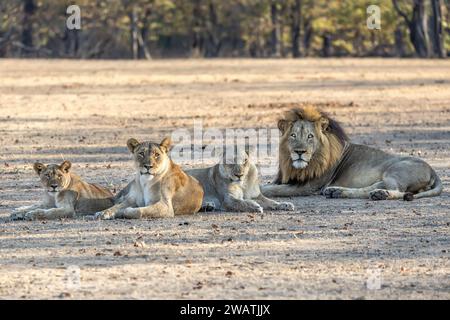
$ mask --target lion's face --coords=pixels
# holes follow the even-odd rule
[[[313,106],[307,106],[303,108],[295,108],[285,113],[282,119],[278,120],[278,127],[281,133],[279,152],[279,172],[275,183],[303,183],[321,176],[327,171],[340,159],[343,150],[348,138],[338,123],[317,109]]]
[[[297,169],[302,169],[308,166],[311,159],[315,153],[319,145],[319,142],[317,138],[317,133],[315,124],[311,122],[307,121],[296,121],[292,126],[289,132],[289,136],[287,141],[292,161],[292,165]]]
[[[33,165],[35,172],[39,175],[41,182],[42,186],[51,194],[55,194],[65,189],[70,185],[71,179],[70,172],[71,164],[69,161],[65,161],[60,165],[55,164],[45,165],[38,162]]]
[[[226,155],[224,155],[222,161],[219,166],[219,169],[222,175],[227,179],[237,182],[243,181],[247,175],[249,171],[250,165],[249,156],[247,152],[243,151],[239,152],[239,151],[229,157]]]
[[[282,140],[283,138],[287,145],[292,162],[292,166],[296,169],[303,169],[307,167],[314,156],[321,147],[321,140],[323,137],[324,132],[329,124],[328,119],[322,117],[316,121],[298,120],[294,122],[290,122],[286,120],[280,120],[278,124],[279,128],[283,134]]]
[[[142,176],[148,176],[149,179],[153,178],[153,176],[157,175],[163,172],[168,166],[170,161],[169,156],[169,150],[171,143],[170,138],[165,138],[160,144],[149,142],[141,142],[133,138],[132,138],[127,141],[128,150],[129,149],[133,156],[135,167],[138,173]]]

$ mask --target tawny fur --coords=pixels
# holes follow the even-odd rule
[[[330,198],[369,198],[373,200],[400,199],[408,200],[439,195],[443,191],[442,183],[434,170],[423,160],[416,158],[393,155],[367,146],[350,143],[345,133],[337,122],[313,107],[307,107],[302,109],[294,109],[286,113],[278,123],[278,127],[282,134],[279,151],[279,172],[273,184],[262,187],[262,192],[267,196],[298,196],[322,193]]]
[[[208,168],[186,170],[186,172],[194,177],[201,183],[204,190],[204,196],[202,206],[202,210],[208,211],[215,210],[220,210],[240,212],[254,212],[261,213],[265,210],[283,210],[290,211],[294,210],[294,205],[289,202],[278,202],[268,198],[263,195],[260,190],[258,172],[256,165],[251,160],[247,152],[243,152],[236,154],[232,163],[225,163],[225,156],[222,162]]]
[[[41,203],[33,206],[18,208],[11,215],[12,220],[26,219],[24,220],[69,218],[77,216],[89,215],[101,210],[107,209],[113,205],[113,194],[107,189],[97,185],[85,182],[78,176],[70,171],[71,165],[70,161],[65,161],[60,165],[54,164],[46,165],[39,163],[34,163],[34,170],[39,175],[43,188],[46,189]]]
[[[170,138],[165,138],[160,144],[149,142],[140,142],[132,138],[128,140],[127,145],[133,156],[136,172],[135,178],[117,195],[114,206],[102,212],[98,212],[96,216],[101,219],[128,218],[128,219],[173,217],[174,215],[191,214],[198,212],[202,204],[203,190],[198,181],[194,178],[188,175],[177,165],[170,159],[169,154],[171,143]]]

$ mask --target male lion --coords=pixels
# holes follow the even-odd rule
[[[379,150],[362,145],[352,144],[338,123],[313,107],[307,107],[303,109],[294,109],[286,113],[283,119],[279,120],[278,127],[282,135],[280,142],[279,157],[279,172],[274,184],[267,185],[262,188],[263,193],[268,196],[296,196],[316,194],[320,191],[329,198],[369,198],[373,200],[400,199],[409,200],[426,197],[437,196],[441,193],[443,188],[440,179],[432,168],[422,160],[411,157],[392,155]]]
[[[294,210],[293,204],[289,202],[277,202],[268,198],[261,194],[259,185],[258,172],[256,166],[251,161],[248,153],[242,150],[235,153],[231,159],[227,159],[226,152],[223,156],[223,160],[220,163],[208,168],[186,170],[186,172],[196,178],[202,184],[205,194],[202,206],[202,209],[221,209],[240,212],[255,212],[262,213],[263,209],[274,210]]]
[[[34,170],[39,175],[42,185],[46,190],[42,203],[27,207],[22,207],[17,209],[12,213],[10,218],[13,220],[53,219],[64,218],[93,214],[98,211],[111,207],[113,204],[113,194],[108,190],[97,185],[84,182],[81,178],[70,171],[71,165],[70,161],[64,161],[61,165],[53,164],[45,165],[38,162],[34,164]]]
[[[173,217],[174,215],[191,214],[198,212],[201,207],[203,195],[203,190],[198,181],[188,175],[177,165],[169,158],[169,149],[171,145],[171,138],[165,138],[160,144],[149,142],[140,142],[132,137],[127,142],[128,149],[133,155],[136,171],[136,175],[133,181],[118,194],[115,199],[115,204],[113,207],[96,214],[97,217],[102,219],[125,218],[133,219],[146,218]]]

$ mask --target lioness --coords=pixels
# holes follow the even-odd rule
[[[102,219],[125,218],[133,219],[146,218],[172,217],[176,215],[197,213],[200,210],[203,196],[203,190],[198,181],[188,175],[177,165],[169,158],[169,151],[171,144],[170,138],[165,138],[160,144],[149,142],[140,142],[132,137],[127,142],[127,146],[133,157],[136,170],[136,174],[135,179],[126,186],[116,197],[114,206],[101,212],[97,213],[97,217]]]
[[[84,182],[80,177],[70,171],[71,165],[70,161],[64,161],[61,165],[53,164],[45,165],[39,162],[35,163],[33,167],[35,171],[39,176],[42,185],[46,190],[43,201],[41,204],[16,209],[11,215],[11,220],[26,219],[24,220],[43,219],[51,219],[66,218],[91,214],[110,207],[113,205],[113,194],[108,190],[97,185]]]
[[[320,191],[329,198],[369,198],[373,200],[400,199],[409,200],[426,197],[437,196],[442,192],[443,187],[441,181],[433,169],[423,160],[411,157],[392,155],[382,151],[362,145],[352,144],[338,123],[313,107],[307,107],[303,109],[295,109],[286,113],[283,119],[279,120],[278,127],[282,134],[279,151],[279,172],[274,184],[264,186],[262,190],[266,196],[296,196],[316,194]]]
[[[187,173],[198,179],[203,187],[205,194],[202,206],[205,210],[212,209],[221,209],[229,211],[246,212],[255,212],[262,213],[263,209],[274,210],[294,210],[294,205],[289,202],[277,202],[266,197],[261,193],[259,185],[258,172],[256,166],[251,161],[247,152],[242,150],[235,153],[231,159],[227,159],[225,153],[222,161],[214,166],[207,168],[187,170]]]

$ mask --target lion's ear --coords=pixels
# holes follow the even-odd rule
[[[282,119],[278,121],[278,129],[282,132],[280,133],[284,133],[286,130],[288,126],[288,124],[289,124],[287,120]]]
[[[134,138],[129,138],[127,142],[127,146],[130,152],[133,153],[137,146],[140,144],[139,141]]]
[[[34,162],[33,168],[35,172],[39,175],[40,175],[40,174],[44,169],[45,171],[46,166],[44,164],[37,162],[35,164]]]
[[[327,127],[328,129],[329,124],[329,120],[327,118],[323,117],[322,116],[319,120],[320,126],[321,124],[322,131],[326,131]]]
[[[62,171],[66,173],[68,173],[72,165],[71,162],[66,160],[67,161],[65,161],[59,166]]]
[[[160,144],[160,146],[163,150],[164,148],[166,152],[170,151],[172,145],[172,141],[170,137],[165,137]]]

